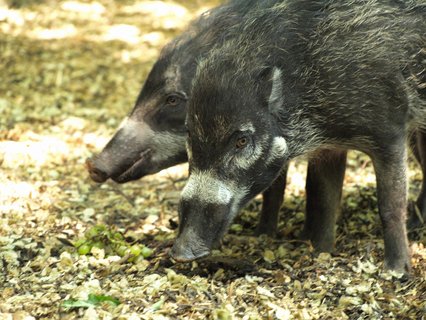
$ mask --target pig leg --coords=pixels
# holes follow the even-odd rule
[[[317,251],[324,252],[331,252],[334,248],[336,216],[340,206],[343,182],[346,165],[347,150],[322,150],[315,158],[310,160],[308,164],[308,170],[306,184],[306,198],[307,196],[305,223],[302,238],[310,240]]]
[[[373,154],[372,158],[376,173],[378,203],[380,216],[383,228],[385,253],[385,268],[401,272],[408,272],[410,269],[410,264],[408,244],[406,229],[407,192],[406,171],[406,155],[407,153],[403,138],[396,141],[394,146],[385,150],[379,150]]]
[[[416,215],[415,208],[410,208],[413,209],[409,213],[409,218],[407,224],[409,229],[413,229],[419,227],[426,222],[426,217],[426,159],[426,133],[418,129],[412,137],[410,145],[417,160],[421,167],[423,176],[422,184],[420,193],[415,204],[419,210],[421,214],[421,218]]]
[[[263,201],[259,224],[256,230],[256,235],[265,234],[271,237],[275,236],[277,232],[277,228],[279,212],[283,201],[284,192],[286,185],[286,180],[288,168],[288,165],[286,165],[282,172],[268,189],[263,192]]]

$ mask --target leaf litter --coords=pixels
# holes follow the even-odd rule
[[[244,209],[211,257],[187,264],[174,264],[167,255],[176,234],[178,198],[187,176],[187,165],[181,165],[134,182],[118,186],[109,182],[100,186],[91,182],[84,168],[84,159],[102,148],[133,104],[142,83],[164,43],[183,29],[185,24],[205,7],[218,3],[213,1],[58,1],[2,0],[0,4],[0,71],[2,75],[0,92],[0,319],[338,319],[421,319],[426,313],[426,231],[424,227],[410,232],[413,271],[411,278],[400,278],[398,274],[383,271],[383,244],[377,208],[373,168],[368,157],[356,152],[350,153],[345,181],[342,211],[337,226],[336,252],[316,254],[308,242],[296,240],[303,226],[305,161],[291,163],[285,202],[280,212],[279,233],[276,239],[253,236],[262,200],[258,197]],[[409,159],[410,199],[414,200],[421,187],[421,172],[414,160]]]

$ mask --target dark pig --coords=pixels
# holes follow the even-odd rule
[[[190,95],[191,82],[195,74],[197,59],[201,59],[213,46],[226,40],[229,36],[230,27],[240,22],[247,12],[257,10],[262,6],[266,7],[278,2],[277,0],[260,1],[254,0],[234,0],[205,13],[191,24],[187,31],[164,47],[157,62],[153,66],[140,92],[134,107],[127,118],[123,121],[116,133],[101,152],[86,162],[91,178],[97,182],[103,182],[110,178],[116,182],[123,183],[141,178],[146,175],[152,174],[171,166],[188,161],[185,147],[186,131],[185,122],[187,101]],[[265,191],[260,223],[256,232],[274,235],[276,229],[278,214],[282,201],[285,183],[285,172],[275,183],[271,189]]]
[[[213,245],[218,242],[242,206],[272,183],[288,160],[307,153],[319,163],[344,159],[346,149],[357,149],[371,156],[376,171],[378,202],[384,235],[385,268],[406,272],[411,269],[405,223],[407,206],[406,193],[406,141],[413,130],[421,130],[426,124],[426,53],[426,6],[419,1],[313,1],[287,0],[269,9],[260,10],[247,17],[236,29],[236,36],[214,50],[199,64],[188,106],[187,124],[189,132],[187,142],[190,170],[190,176],[181,197],[179,234],[170,253],[176,261],[188,261],[208,255]],[[334,217],[316,217],[324,230],[315,228],[317,241],[328,243],[329,232],[334,228]]]

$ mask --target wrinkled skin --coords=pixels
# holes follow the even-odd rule
[[[319,155],[331,162],[343,163],[347,149],[356,149],[367,153],[372,159],[376,173],[379,211],[384,233],[385,268],[409,273],[410,263],[405,224],[407,206],[406,191],[406,143],[412,130],[426,126],[425,54],[426,7],[411,1],[409,7],[398,1],[383,2],[373,1],[364,6],[356,3],[317,1],[289,1],[270,10],[258,11],[242,25],[240,35],[212,52],[199,65],[188,107],[187,125],[190,135],[187,142],[190,168],[190,177],[182,194],[180,214],[181,223],[178,236],[170,254],[177,261],[188,261],[207,255],[226,231],[232,220],[246,202],[265,189],[276,179],[283,165],[292,158],[305,154]],[[334,226],[334,216],[317,218],[322,224],[323,234],[312,235],[313,222],[307,223],[304,230],[317,246],[327,249],[334,238],[330,233]],[[326,190],[340,184],[344,167],[339,167],[336,181],[323,186]],[[319,159],[320,166],[329,171],[326,161]],[[333,203],[340,198],[339,194],[328,202]],[[316,185],[308,180],[307,186]]]

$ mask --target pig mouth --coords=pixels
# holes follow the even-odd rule
[[[139,154],[139,158],[126,170],[118,176],[114,177],[111,177],[115,182],[120,183],[124,183],[128,181],[137,179],[140,176],[138,175],[142,176],[140,169],[145,163],[147,159],[149,154],[151,153],[151,149],[146,149]]]

